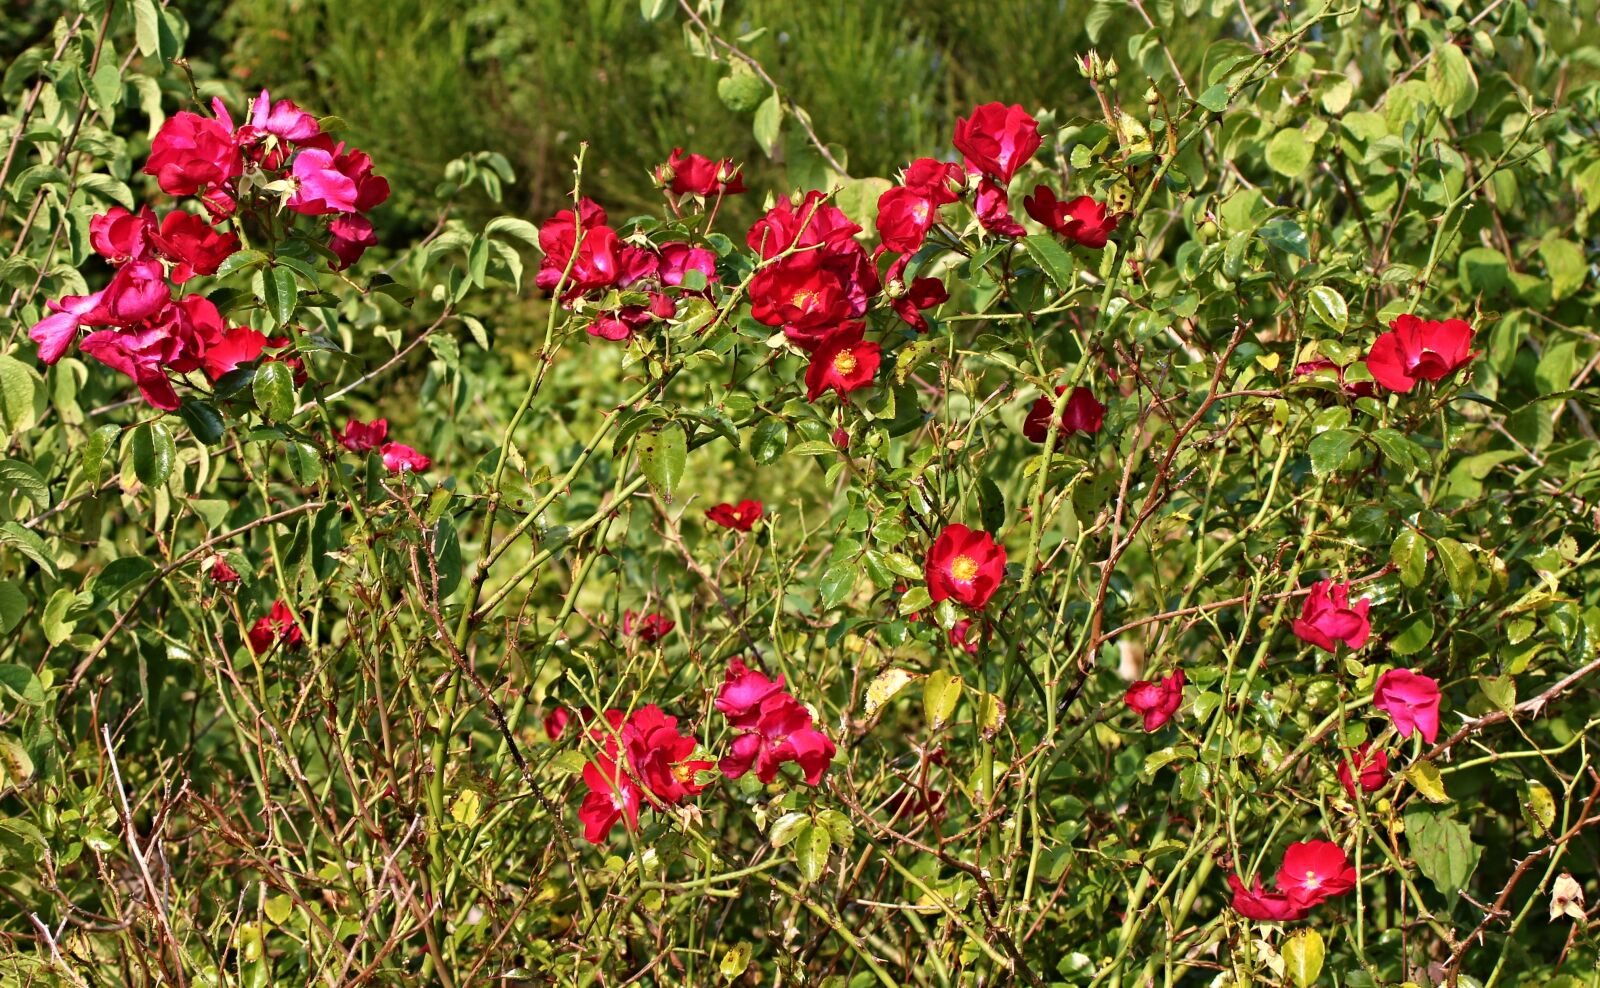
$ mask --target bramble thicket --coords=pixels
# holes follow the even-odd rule
[[[1595,3],[1199,0],[775,5],[765,0],[478,0],[461,6],[254,0],[227,9],[154,0],[47,0],[4,27],[0,107],[0,985],[503,985],[1600,986],[1600,440],[1595,431],[1600,375],[1600,36]]]

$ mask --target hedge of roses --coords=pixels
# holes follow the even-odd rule
[[[1152,9],[1148,32],[1072,56],[1104,114],[1081,120],[995,100],[951,122],[951,140],[889,177],[851,177],[846,153],[728,33],[721,2],[643,3],[642,17],[680,22],[692,48],[762,91],[736,103],[793,186],[757,190],[719,149],[674,147],[654,171],[661,211],[622,218],[585,193],[584,176],[626,135],[598,135],[575,162],[568,209],[469,228],[446,211],[415,243],[381,243],[386,166],[341,139],[339,118],[195,76],[176,8],[90,3],[5,73],[0,224],[15,245],[5,260],[0,556],[0,840],[3,984],[480,984],[1585,985],[1596,968],[1600,779],[1589,749],[1600,721],[1600,454],[1593,419],[1600,96],[1593,48],[1574,48],[1523,4],[1249,11],[1185,79],[1161,30],[1198,3]],[[446,181],[500,190],[473,157]]]

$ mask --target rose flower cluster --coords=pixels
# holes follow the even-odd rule
[[[249,327],[228,326],[214,304],[200,294],[181,295],[178,290],[196,276],[212,275],[242,246],[238,233],[225,229],[257,211],[274,212],[279,204],[289,212],[312,217],[329,216],[327,246],[347,268],[376,240],[364,213],[389,197],[388,182],[373,173],[369,156],[335,143],[311,116],[288,100],[273,101],[263,90],[247,118],[236,125],[221,100],[213,100],[214,118],[183,111],[166,120],[154,139],[145,170],[168,195],[197,198],[201,213],[175,209],[160,219],[148,206],[134,214],[118,206],[90,220],[91,246],[115,268],[107,287],[88,296],[68,296],[46,303],[50,313],[29,331],[43,362],[53,365],[75,344],[84,354],[132,378],[148,404],[171,412],[181,404],[172,382],[197,371],[212,385],[233,370],[289,345],[287,338],[270,338]],[[265,357],[297,363],[277,354]]]

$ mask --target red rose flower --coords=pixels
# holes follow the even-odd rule
[[[981,630],[972,619],[963,619],[956,622],[946,633],[951,647],[959,648],[972,655],[978,654],[980,644]]]
[[[1370,623],[1367,617],[1371,598],[1364,598],[1352,607],[1349,601],[1350,584],[1346,582],[1336,583],[1329,579],[1314,583],[1310,594],[1304,601],[1301,617],[1293,622],[1292,630],[1300,639],[1331,652],[1336,651],[1336,641],[1343,641],[1350,649],[1360,649],[1370,635]]]
[[[932,545],[925,564],[925,575],[931,599],[936,602],[949,598],[974,609],[983,609],[1003,578],[1007,556],[1004,547],[997,544],[987,532],[973,530],[956,523],[945,528]]]
[[[1064,202],[1057,199],[1053,191],[1046,186],[1038,185],[1032,195],[1025,197],[1024,206],[1028,215],[1057,234],[1089,249],[1103,249],[1120,220],[1120,214],[1108,214],[1106,205],[1086,195]]]
[[[714,161],[694,152],[685,156],[681,148],[674,148],[667,162],[656,170],[657,180],[677,195],[692,194],[704,197],[741,193],[745,191],[741,170],[729,159]]]
[[[861,323],[847,323],[828,335],[812,355],[805,377],[807,388],[808,401],[813,402],[829,387],[841,396],[871,383],[880,364],[880,344],[863,340],[863,327]]]
[[[50,313],[30,328],[29,337],[39,345],[38,356],[42,363],[51,365],[58,361],[72,345],[85,320],[102,307],[103,291],[85,296],[64,296],[58,300],[46,300],[46,309]]]
[[[282,644],[285,649],[292,649],[303,642],[302,630],[289,606],[280,599],[272,604],[269,614],[258,619],[248,633],[247,637],[252,652],[259,655],[270,649],[275,642]]]
[[[788,693],[777,693],[762,702],[753,729],[739,735],[732,743],[730,751],[717,765],[727,778],[738,779],[753,768],[761,783],[771,783],[783,763],[794,762],[799,766],[808,785],[817,785],[836,754],[836,747],[825,734],[814,727],[811,713]]]
[[[335,213],[363,213],[386,201],[391,192],[387,180],[373,173],[373,163],[366,153],[339,145],[330,151],[314,147],[303,150],[294,158],[293,171],[296,187],[285,205],[290,211],[313,216]]]
[[[151,153],[144,168],[144,173],[155,176],[162,191],[175,196],[196,195],[212,187],[223,185],[243,174],[243,159],[229,127],[221,121],[183,110],[167,119],[152,141]]]
[[[762,703],[769,698],[783,692],[784,679],[781,673],[776,680],[769,679],[759,671],[749,669],[738,657],[730,660],[723,683],[713,705],[726,716],[732,726],[743,729],[753,728]]]
[[[1375,707],[1388,713],[1400,737],[1407,738],[1415,731],[1419,731],[1426,742],[1433,745],[1438,734],[1439,724],[1440,690],[1436,680],[1408,669],[1396,669],[1384,673],[1375,684],[1373,700]]]
[[[339,441],[347,450],[357,453],[363,453],[379,447],[385,443],[388,431],[387,419],[379,418],[367,423],[363,423],[355,419],[348,420]]]
[[[625,825],[630,831],[636,829],[642,801],[642,789],[619,767],[615,758],[603,755],[585,765],[582,777],[589,790],[580,805],[578,816],[584,827],[584,839],[593,844],[604,842],[617,822],[626,820]]]
[[[1391,329],[1376,338],[1366,359],[1368,369],[1375,381],[1390,391],[1408,393],[1418,380],[1439,381],[1469,363],[1479,352],[1470,349],[1474,330],[1463,320],[1428,321],[1406,313],[1391,321]]]
[[[1344,851],[1336,844],[1322,839],[1291,844],[1286,850],[1276,881],[1279,891],[1287,896],[1289,903],[1298,909],[1308,909],[1330,898],[1347,894],[1355,888],[1357,876]]]
[[[675,622],[662,615],[654,613],[636,615],[632,610],[625,610],[623,628],[624,635],[637,637],[646,644],[654,644],[663,638],[675,628]]]
[[[1233,894],[1232,908],[1242,916],[1259,921],[1282,922],[1298,920],[1304,918],[1308,910],[1294,906],[1286,894],[1264,892],[1259,877],[1247,888],[1236,875],[1229,874],[1226,879]]]
[[[1181,706],[1182,693],[1186,680],[1184,672],[1180,669],[1158,682],[1143,680],[1138,681],[1129,686],[1125,693],[1124,702],[1129,709],[1142,717],[1144,730],[1148,732],[1154,732],[1166,724]]]
[[[939,307],[951,297],[940,279],[929,277],[917,277],[907,284],[903,275],[912,255],[906,254],[896,259],[891,265],[886,276],[890,305],[900,319],[921,333],[928,332],[928,321],[922,312]]]
[[[539,243],[545,255],[536,278],[537,287],[545,291],[553,291],[561,284],[563,301],[615,284],[621,276],[621,245],[614,230],[606,225],[607,216],[604,209],[590,199],[580,200],[578,211],[562,210],[539,228]]]
[[[1014,237],[1021,237],[1027,232],[1011,215],[1007,196],[1004,187],[985,177],[978,185],[975,203],[975,211],[980,223],[986,230],[1003,236]]]
[[[1356,782],[1367,793],[1377,792],[1388,780],[1388,755],[1385,751],[1370,752],[1371,742],[1364,742],[1347,758],[1340,761],[1337,768],[1337,775],[1349,798],[1353,800],[1357,798]]]
[[[153,211],[144,206],[136,215],[120,206],[113,206],[106,212],[92,217],[89,222],[90,240],[92,248],[116,266],[133,260],[145,260],[151,256],[153,238],[159,228]]]
[[[200,216],[178,210],[167,215],[162,222],[159,232],[151,236],[156,250],[174,265],[170,279],[178,285],[197,275],[210,275],[215,273],[225,259],[239,249],[240,241],[236,234],[219,232]]]
[[[259,359],[269,343],[268,337],[258,331],[247,327],[231,327],[224,332],[221,339],[209,346],[204,353],[202,365],[207,377],[214,382],[236,369],[241,365]]]
[[[708,520],[724,527],[744,532],[750,531],[756,522],[760,520],[764,512],[764,505],[758,500],[744,500],[735,505],[723,503],[714,506],[707,511]]]
[[[334,266],[336,270],[345,270],[355,264],[369,247],[376,245],[377,239],[373,226],[367,218],[358,214],[339,214],[331,222],[329,227],[330,239],[327,247],[338,257],[338,263]]]
[[[431,459],[409,446],[395,442],[386,442],[380,448],[381,458],[386,469],[391,473],[418,472],[428,469],[431,464]]]
[[[1102,427],[1106,407],[1096,400],[1088,387],[1075,386],[1062,411],[1057,435],[1059,443],[1075,432],[1090,434],[1098,433]],[[1048,438],[1050,418],[1054,410],[1054,399],[1043,395],[1031,406],[1023,425],[1024,435],[1032,442],[1043,444]],[[1060,385],[1055,392],[1058,397],[1067,389]]]
[[[172,298],[171,290],[166,280],[163,265],[157,260],[136,260],[120,266],[104,290],[100,307],[82,320],[88,325],[112,325],[127,327],[152,317],[165,308]]]
[[[965,156],[968,167],[979,171],[1002,184],[1008,183],[1018,170],[1038,149],[1042,142],[1036,121],[1019,105],[1008,106],[995,102],[977,106],[971,116],[957,120],[953,142],[955,147]]]
[[[219,584],[239,583],[241,579],[240,574],[227,563],[222,556],[216,555],[211,559],[207,574],[212,581]]]
[[[959,195],[949,187],[953,177],[959,183],[959,170],[953,165],[924,157],[911,164],[906,171],[903,184],[885,191],[879,198],[876,228],[885,249],[906,254],[913,253],[921,247],[937,217],[938,209],[943,205],[955,202]]]
[[[749,229],[746,244],[759,253],[763,260],[769,260],[790,249],[827,245],[829,252],[844,251],[858,246],[853,239],[862,229],[836,207],[824,201],[822,192],[810,191],[796,204],[782,199]]]

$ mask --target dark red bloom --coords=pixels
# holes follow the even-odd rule
[[[330,238],[328,247],[338,258],[337,270],[347,269],[356,263],[368,248],[376,245],[377,239],[373,226],[367,218],[358,214],[340,214],[331,221],[329,228]]]
[[[281,643],[285,649],[291,649],[299,645],[303,639],[302,630],[289,606],[280,599],[273,603],[269,614],[258,619],[249,631],[247,636],[252,652],[259,655],[270,649],[274,643]]]
[[[1308,909],[1330,898],[1347,894],[1355,888],[1357,875],[1344,851],[1336,844],[1322,839],[1291,844],[1286,850],[1276,881],[1279,891],[1286,895],[1290,904],[1299,909]]]
[[[539,228],[539,243],[545,254],[535,282],[543,291],[554,291],[560,284],[564,301],[586,293],[611,286],[621,277],[620,243],[614,230],[606,225],[607,216],[604,209],[590,199],[580,200],[578,211],[562,210]]]
[[[258,331],[247,327],[233,327],[226,330],[220,339],[206,349],[203,359],[203,368],[208,378],[214,382],[241,365],[259,359],[269,342],[268,338]]]
[[[713,705],[726,716],[732,726],[742,729],[753,728],[762,703],[770,697],[783,693],[784,680],[781,673],[776,680],[771,680],[759,671],[748,668],[740,658],[731,659],[725,673],[725,678]]]
[[[418,472],[428,469],[431,464],[431,459],[411,447],[397,442],[386,442],[380,448],[381,458],[386,469],[392,473]]]
[[[868,297],[877,291],[876,277],[866,256],[856,244],[856,251],[833,254],[812,250],[789,256],[759,271],[751,281],[749,291],[754,319],[768,326],[784,326],[786,330],[811,331],[834,326],[865,314]],[[871,272],[871,292],[862,277]],[[860,261],[866,263],[866,273],[859,268]]]
[[[750,531],[756,522],[760,520],[764,512],[763,502],[755,500],[744,500],[735,505],[724,503],[716,505],[706,511],[708,520],[724,527],[744,532]]]
[[[147,206],[135,214],[120,206],[113,206],[106,212],[92,217],[89,223],[91,247],[113,264],[119,265],[134,260],[144,260],[150,257],[154,237],[159,228],[153,211]]]
[[[879,196],[876,228],[885,249],[906,254],[912,254],[921,247],[937,217],[938,208],[957,200],[957,193],[950,188],[952,178],[959,182],[959,167],[929,158],[922,158],[908,166],[903,184],[889,189]]]
[[[629,830],[636,829],[642,801],[642,788],[624,771],[620,770],[615,757],[603,755],[585,765],[582,777],[589,791],[580,805],[578,816],[584,827],[584,839],[595,844],[603,842],[617,822],[624,821]]]
[[[854,238],[862,229],[836,207],[826,202],[821,192],[810,191],[797,204],[782,199],[749,229],[747,236],[747,245],[759,253],[763,260],[769,260],[794,247],[800,248],[827,245],[831,252],[844,251],[855,245]]]
[[[348,420],[339,441],[350,452],[363,453],[379,447],[386,442],[388,430],[388,424],[386,418],[378,418],[367,424],[355,419]]]
[[[1027,232],[1014,218],[1010,212],[1008,198],[1003,186],[987,178],[980,180],[977,190],[975,204],[975,211],[980,223],[986,230],[1003,236],[1014,237],[1021,237]]]
[[[1337,775],[1348,796],[1353,800],[1357,798],[1356,784],[1359,780],[1360,789],[1370,794],[1382,788],[1388,778],[1388,754],[1384,751],[1370,752],[1371,742],[1364,742],[1347,758],[1340,761],[1337,768]]]
[[[925,576],[931,599],[936,602],[949,598],[969,607],[980,609],[984,607],[1003,579],[1007,555],[1004,547],[997,544],[987,532],[971,530],[961,523],[945,527],[933,544],[925,562]]]
[[[1349,598],[1350,584],[1346,582],[1336,583],[1330,579],[1314,583],[1310,594],[1304,601],[1301,617],[1293,622],[1292,630],[1300,639],[1331,652],[1337,651],[1336,642],[1341,641],[1352,649],[1360,649],[1370,635],[1370,623],[1367,617],[1371,598],[1364,598],[1351,607]]]
[[[703,275],[708,283],[717,280],[715,264],[717,256],[705,248],[693,247],[684,243],[670,242],[661,245],[658,250],[659,260],[656,274],[663,285],[675,287],[683,285],[685,275],[690,271],[697,271]]]
[[[1076,432],[1087,434],[1098,433],[1102,427],[1106,408],[1096,399],[1088,388],[1079,386],[1074,388],[1062,412],[1057,434],[1059,442]],[[1054,398],[1043,396],[1036,400],[1025,418],[1023,428],[1024,434],[1030,441],[1041,444],[1047,441],[1050,421],[1054,408]],[[1066,391],[1065,385],[1056,389],[1056,397]]]
[[[152,142],[151,153],[144,168],[145,174],[154,175],[161,190],[175,196],[195,195],[230,182],[243,173],[243,158],[228,125],[218,120],[183,110],[166,120]]]
[[[1286,894],[1265,892],[1258,877],[1250,887],[1246,887],[1235,874],[1229,874],[1226,879],[1233,893],[1232,908],[1246,918],[1262,921],[1275,922],[1295,921],[1304,918],[1309,910],[1293,905]]]
[[[929,323],[922,312],[938,307],[951,297],[940,279],[929,277],[917,277],[907,284],[904,275],[911,254],[899,256],[891,265],[886,276],[887,292],[891,307],[901,319],[920,333],[926,333]]]
[[[173,263],[170,279],[178,285],[197,275],[210,275],[215,273],[225,259],[240,248],[240,240],[235,234],[216,231],[203,217],[176,209],[163,219],[159,232],[152,237],[156,249],[164,258]]]
[[[172,297],[171,289],[166,280],[163,266],[158,260],[134,260],[119,267],[103,293],[100,307],[82,320],[89,325],[112,325],[128,327],[154,316],[168,304]]]
[[[685,155],[682,148],[674,148],[666,163],[656,169],[657,180],[677,195],[691,194],[708,197],[746,192],[741,171],[730,158],[714,161],[702,155],[694,153]]]
[[[947,636],[952,647],[959,648],[972,655],[976,655],[979,650],[981,630],[972,619],[963,619],[956,622],[948,631]]]
[[[220,554],[211,558],[207,574],[212,581],[219,584],[239,583],[241,579],[240,574],[229,565]]]
[[[1377,337],[1366,359],[1368,369],[1375,381],[1389,391],[1408,393],[1418,380],[1439,381],[1469,363],[1479,352],[1471,349],[1473,328],[1459,318],[1432,322],[1405,313],[1390,323],[1391,329]]]
[[[1166,724],[1181,706],[1183,688],[1186,682],[1185,673],[1181,669],[1159,681],[1140,680],[1130,685],[1124,694],[1124,703],[1131,710],[1142,717],[1144,730],[1148,732],[1154,732]]]
[[[1106,205],[1086,195],[1066,201],[1058,200],[1053,191],[1046,186],[1038,185],[1032,195],[1025,197],[1024,206],[1029,216],[1059,235],[1089,249],[1102,249],[1120,221],[1120,214],[1108,213]]]
[[[1436,742],[1439,726],[1440,690],[1436,679],[1407,669],[1395,669],[1384,673],[1374,686],[1373,706],[1388,713],[1400,737],[1407,738],[1416,730],[1428,744]]]
[[[788,693],[778,693],[763,701],[752,728],[734,739],[729,753],[718,764],[725,777],[737,779],[753,768],[759,780],[764,783],[772,782],[783,762],[793,762],[800,766],[807,785],[817,785],[836,754],[836,747],[825,734],[814,727],[811,713]]]
[[[840,397],[871,383],[880,365],[880,344],[863,340],[863,323],[847,323],[829,334],[812,354],[806,375],[808,401],[813,402],[825,391],[832,388]]]
[[[658,613],[636,614],[631,610],[626,610],[624,615],[623,632],[626,636],[634,636],[648,644],[654,644],[663,638],[675,628],[675,622]]]
[[[956,148],[965,156],[968,167],[979,171],[1002,184],[1008,183],[1018,170],[1038,149],[1042,142],[1037,123],[1020,105],[1007,106],[996,101],[976,107],[970,116],[957,120],[953,141]]]

